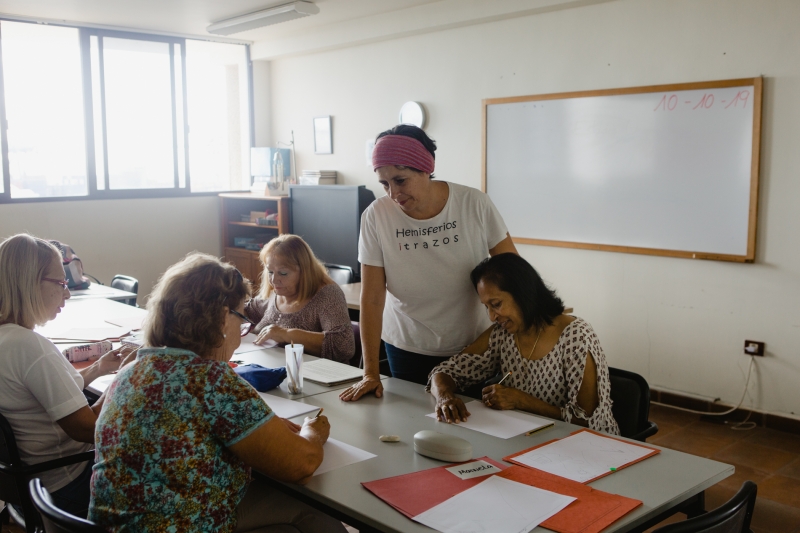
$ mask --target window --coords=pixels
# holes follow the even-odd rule
[[[211,42],[165,36],[1,20],[0,25],[0,125],[5,118],[7,129],[0,127],[3,166],[0,201],[61,197],[107,198],[187,195],[191,193],[249,189],[250,185],[249,156],[252,143],[249,52],[246,45]]]

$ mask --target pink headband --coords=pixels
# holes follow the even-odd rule
[[[435,161],[433,156],[424,146],[421,142],[414,138],[403,135],[387,135],[378,139],[372,153],[372,162],[374,171],[383,166],[396,165],[410,167],[431,175],[435,166]]]

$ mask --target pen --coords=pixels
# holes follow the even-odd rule
[[[320,408],[320,410],[316,415],[314,418],[316,419],[317,418],[321,415],[324,410],[324,408]]]
[[[510,370],[497,384],[497,385],[501,385],[512,373]]]

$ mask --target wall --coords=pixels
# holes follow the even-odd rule
[[[73,201],[0,205],[0,239],[24,231],[43,238],[60,240],[72,246],[84,264],[85,271],[108,285],[115,274],[131,275],[139,280],[139,304],[143,305],[146,297],[161,274],[171,265],[193,250],[220,255],[219,200],[216,196],[201,196],[192,198]]]
[[[529,246],[519,248],[578,314],[595,326],[610,364],[643,374],[652,386],[737,403],[742,393],[750,359],[741,353],[745,338],[766,341],[768,355],[758,360],[744,405],[773,413],[800,414],[800,246],[800,221],[795,206],[800,199],[800,149],[800,66],[796,52],[800,47],[800,3],[792,0],[619,0],[446,30],[272,61],[270,88],[272,102],[270,122],[273,135],[285,137],[295,129],[298,169],[336,169],[347,184],[366,184],[380,194],[375,178],[365,161],[365,141],[395,123],[400,106],[409,99],[423,102],[431,115],[427,132],[439,142],[436,173],[441,179],[480,187],[481,98],[759,76],[766,76],[757,262],[747,265]],[[313,155],[312,116],[333,115],[334,155]],[[403,11],[395,13],[402,26]]]

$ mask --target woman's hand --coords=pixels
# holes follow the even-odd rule
[[[313,418],[309,417],[305,418],[303,425],[301,429],[301,433],[311,433],[317,438],[320,445],[324,444],[328,439],[330,431],[330,424],[327,417],[323,415],[319,415]]]
[[[482,390],[482,400],[484,404],[491,408],[499,410],[509,410],[517,408],[518,400],[519,390],[497,384],[486,387]]]
[[[292,341],[289,338],[287,330],[275,324],[270,324],[260,331],[254,343],[255,344],[260,345],[264,344],[268,340],[273,340],[278,343],[288,343]]]
[[[437,398],[437,402],[435,412],[438,421],[443,421],[449,423],[453,423],[466,422],[467,418],[470,414],[467,409],[464,403],[461,399],[450,393],[447,393]]]
[[[281,418],[281,419],[290,430],[294,433],[299,433],[301,429],[301,426],[287,419],[283,418]]]
[[[361,381],[344,390],[339,396],[342,401],[355,401],[359,399],[364,395],[370,392],[374,393],[376,397],[380,398],[383,394],[383,386],[379,378],[368,377],[366,375]]]
[[[97,367],[97,375],[106,375],[118,370],[122,366],[121,363],[130,361],[129,360],[131,353],[136,354],[136,348],[128,346],[124,346],[110,351],[96,358],[92,359]]]

